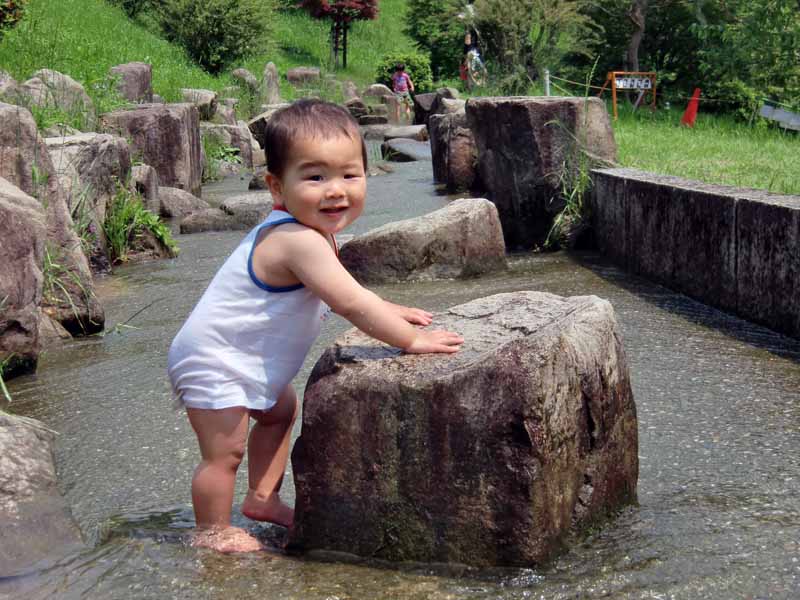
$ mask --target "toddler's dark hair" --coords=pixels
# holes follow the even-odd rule
[[[277,177],[282,176],[291,155],[293,141],[299,138],[319,138],[326,139],[343,135],[361,143],[362,157],[365,173],[368,165],[366,145],[360,131],[358,124],[347,109],[332,103],[316,99],[301,99],[275,112],[268,122],[265,133],[265,147],[268,171]]]
[[[405,68],[405,64],[403,63],[397,63],[395,67],[395,71],[403,71]]]

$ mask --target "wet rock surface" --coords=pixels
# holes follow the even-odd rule
[[[68,508],[58,489],[52,447],[55,436],[36,421],[26,421],[0,412],[0,521],[4,524],[0,528],[0,578],[21,573],[30,568],[39,560],[55,557],[62,553],[79,548],[82,543],[81,536]]]
[[[340,249],[340,259],[354,277],[361,281],[373,283],[395,281],[441,279],[465,277],[506,269],[505,247],[497,211],[492,203],[484,199],[462,199],[454,201],[445,207],[421,217],[386,224],[352,239]]]
[[[452,113],[431,115],[429,119],[430,137],[434,180],[446,184],[446,189],[451,192],[465,191],[471,189],[475,183],[477,175],[476,163],[477,159],[477,150],[473,134],[468,126],[465,111]]]
[[[34,197],[46,208],[47,246],[50,261],[59,267],[52,273],[59,283],[45,290],[43,309],[74,335],[90,334],[102,330],[105,319],[103,310],[94,294],[94,285],[88,261],[82,249],[80,240],[75,232],[71,214],[55,168],[43,138],[39,136],[34,119],[28,110],[17,106],[0,103],[0,176],[30,196]]]
[[[1,375],[7,377],[31,370],[35,367],[39,352],[38,330],[41,316],[39,305],[41,301],[43,280],[42,268],[46,234],[45,211],[38,201],[4,179],[0,178],[0,363],[6,363]]]
[[[432,160],[430,143],[404,138],[395,138],[385,141],[381,146],[382,154],[386,160],[398,162],[427,161]]]
[[[167,218],[184,217],[189,215],[194,212],[209,208],[208,203],[197,197],[183,190],[162,185],[159,189],[159,195],[160,215]]]
[[[301,435],[292,455],[297,497],[290,547],[293,551],[333,550],[389,560],[529,566],[552,557],[570,531],[579,531],[636,499],[638,470],[637,420],[626,359],[612,305],[594,296],[563,297],[537,292],[515,292],[486,297],[450,309],[435,317],[434,326],[461,332],[466,341],[461,351],[453,355],[407,356],[351,329],[321,356],[309,379],[305,394]]]

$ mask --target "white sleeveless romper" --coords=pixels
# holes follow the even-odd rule
[[[168,371],[176,401],[188,407],[204,409],[221,409],[236,406],[259,410],[268,410],[276,403],[278,396],[298,372],[312,344],[320,332],[321,322],[329,310],[323,301],[302,285],[275,288],[259,280],[253,271],[252,258],[255,243],[265,229],[284,223],[297,222],[290,214],[281,210],[274,210],[265,221],[250,232],[221,267],[173,341],[168,354]]]

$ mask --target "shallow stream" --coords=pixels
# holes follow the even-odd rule
[[[533,570],[461,570],[414,566],[392,568],[361,562],[347,563],[285,557],[279,551],[242,556],[221,556],[185,545],[192,522],[189,485],[199,452],[184,413],[173,411],[164,369],[168,344],[211,278],[242,236],[241,232],[180,236],[178,259],[123,267],[98,285],[109,323],[106,336],[74,341],[41,357],[38,374],[11,380],[12,412],[38,418],[60,433],[55,450],[61,486],[89,545],[84,552],[52,561],[30,575],[0,582],[0,598],[174,598],[343,599],[692,598],[797,598],[800,589],[800,343],[729,316],[615,269],[595,254],[513,255],[509,272],[472,280],[382,286],[375,291],[389,299],[435,311],[493,293],[531,289],[566,295],[594,294],[612,301],[622,328],[639,416],[640,446],[639,506],[628,508],[605,528],[574,541],[572,548],[550,563]],[[446,204],[431,185],[430,163],[399,164],[393,174],[370,178],[367,211],[348,233],[360,233],[385,222],[423,214]],[[300,393],[317,356],[349,325],[334,316],[313,349],[295,383]],[[203,190],[208,199],[242,190],[243,183],[230,180]],[[281,538],[277,528],[256,529],[267,541]],[[242,500],[245,484],[242,471],[236,502]],[[293,500],[291,480],[284,487],[287,498]],[[239,516],[237,525],[254,526]]]

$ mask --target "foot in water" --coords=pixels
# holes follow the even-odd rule
[[[269,522],[289,528],[293,524],[294,510],[282,502],[278,494],[274,492],[266,495],[262,495],[251,489],[248,493],[242,505],[241,511],[244,516],[257,521]]]
[[[191,544],[194,547],[202,547],[211,549],[221,553],[255,552],[263,550],[264,547],[261,542],[245,530],[237,527],[231,527],[223,528],[216,527],[207,529],[197,530],[194,535]]]

